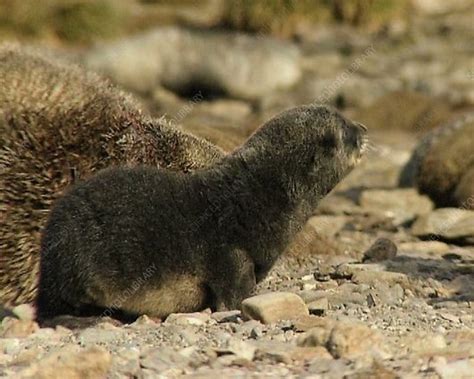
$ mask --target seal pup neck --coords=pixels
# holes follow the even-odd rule
[[[268,192],[280,193],[279,199],[286,199],[292,207],[306,208],[308,212],[312,212],[321,198],[328,194],[341,179],[351,171],[361,158],[367,143],[365,127],[359,123],[350,121],[335,110],[326,106],[304,105],[283,112],[262,125],[241,147],[226,157],[218,167],[233,174],[235,181],[259,183]]]

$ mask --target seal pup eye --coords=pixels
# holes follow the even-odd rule
[[[321,146],[328,150],[331,150],[337,148],[337,144],[338,146],[336,135],[330,131],[327,131],[322,137],[321,142]]]

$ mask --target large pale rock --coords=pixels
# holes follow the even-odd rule
[[[307,306],[301,298],[295,294],[287,292],[274,292],[255,296],[245,299],[242,303],[242,313],[245,317],[261,321],[262,323],[267,324],[274,323],[281,320],[287,320],[296,319],[300,317],[310,315]]]
[[[449,1],[441,0],[412,0],[412,4],[417,11],[429,15],[437,15],[457,11],[464,11],[472,7],[472,1],[468,0],[453,0]]]
[[[413,219],[418,216],[430,212],[433,208],[433,204],[427,196],[421,195],[414,189],[404,189],[382,190],[373,189],[364,191],[361,195],[360,200],[360,205],[364,208],[371,212],[382,214],[393,219],[395,224],[400,224]]]
[[[39,328],[38,324],[34,321],[30,320],[22,320],[11,317],[5,317],[2,321],[0,325],[0,338],[25,337],[30,335],[38,330]]]
[[[298,339],[298,346],[325,346],[334,358],[345,358],[352,359],[364,357],[387,357],[388,353],[382,335],[376,331],[360,323],[344,322],[328,322],[318,327],[312,328]]]
[[[200,90],[218,94],[225,94],[234,98],[255,99],[279,88],[291,86],[301,77],[301,69],[299,63],[299,50],[292,44],[267,37],[256,38],[250,35],[239,33],[194,30],[177,27],[164,27],[130,38],[94,49],[84,56],[84,62],[87,67],[103,73],[127,88],[138,91],[153,91],[156,87],[161,85],[179,93],[187,93]]]
[[[414,224],[412,228],[412,233],[417,236],[425,236],[434,235],[446,239],[474,238],[474,211],[455,208],[441,208],[435,210],[432,212],[419,218]]]
[[[86,350],[78,351],[72,351],[69,349],[51,354],[40,361],[23,370],[19,374],[19,378],[52,379],[61,379],[65,378],[72,379],[93,379],[105,377],[111,365],[111,357],[109,353],[103,349],[98,347],[94,347]]]

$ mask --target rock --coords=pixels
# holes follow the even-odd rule
[[[316,300],[311,301],[308,305],[309,313],[311,314],[320,315],[322,314],[329,309],[329,303],[328,298],[324,297],[323,297]]]
[[[349,278],[353,277],[357,273],[369,271],[370,272],[375,272],[379,273],[385,271],[385,266],[381,264],[377,263],[346,263],[339,265],[336,269],[334,276],[338,277]]]
[[[193,313],[173,313],[168,316],[165,321],[165,324],[186,325],[203,325],[209,322],[212,319],[208,313],[198,312]]]
[[[409,350],[420,354],[431,353],[438,350],[443,349],[447,346],[446,340],[443,335],[439,334],[432,334],[425,333],[421,334],[415,334],[411,335],[402,342]]]
[[[448,207],[455,206],[467,209],[474,209],[474,187],[470,187],[472,172],[474,165],[474,156],[471,151],[474,143],[474,112],[468,112],[440,126],[424,136],[413,152],[410,159],[401,172],[400,181],[400,186],[416,186],[420,192],[428,195],[438,207]],[[458,192],[457,186],[461,186]]]
[[[188,359],[170,347],[161,347],[149,350],[143,353],[140,359],[140,363],[141,367],[148,369],[156,373],[166,376],[176,374],[180,374],[183,372],[183,368],[188,364]]]
[[[390,239],[386,238],[378,238],[374,243],[364,254],[363,258],[363,262],[375,262],[382,261],[394,258],[397,253],[397,247]]]
[[[354,107],[358,109],[369,107],[376,102],[380,98],[389,93],[400,90],[403,84],[400,79],[391,77],[375,78],[365,78],[357,75],[349,78],[341,87],[337,94],[338,100],[348,107]]]
[[[254,100],[278,88],[285,88],[295,83],[301,77],[301,69],[299,63],[299,50],[293,45],[267,37],[256,38],[246,34],[226,32],[195,30],[176,27],[162,27],[137,36],[99,47],[85,54],[84,62],[87,67],[103,73],[127,88],[141,92],[153,91],[155,87],[161,85],[178,93],[187,95],[191,92],[202,90],[216,95],[222,94],[232,97]]]
[[[307,225],[315,229],[318,233],[330,238],[335,236],[338,232],[338,231],[342,229],[347,222],[347,217],[342,216],[319,215],[321,216],[313,216],[308,220]]]
[[[393,222],[398,225],[414,219],[418,216],[430,212],[433,208],[433,204],[427,196],[419,195],[416,190],[412,189],[376,190],[365,190],[360,197],[360,205],[365,209],[371,212],[382,214],[393,219]]]
[[[344,323],[337,323],[330,333],[327,345],[329,352],[336,358],[344,357],[349,359],[366,355],[367,354],[373,354],[377,356],[386,356],[384,352],[385,348],[382,335],[362,324],[356,323]]]
[[[274,323],[281,320],[289,320],[304,316],[309,314],[308,308],[302,299],[295,294],[287,292],[274,292],[255,296],[245,299],[242,303],[242,313],[245,317],[261,321],[262,323],[267,324]]]
[[[8,355],[15,355],[21,350],[20,346],[20,342],[19,338],[4,338],[0,339],[0,353],[4,353]]]
[[[337,195],[333,193],[322,199],[318,205],[318,211],[324,214],[335,215],[339,215],[352,214],[360,211],[354,201],[345,196]]]
[[[131,324],[130,325],[131,328],[138,328],[156,326],[158,323],[154,320],[150,318],[146,315],[141,315]]]
[[[455,0],[448,2],[441,0],[412,0],[412,3],[416,11],[432,16],[437,15],[443,14],[456,11],[464,11],[469,8],[473,4],[468,0]]]
[[[367,126],[371,130],[379,129],[390,130],[404,130],[420,134],[432,129],[441,123],[447,121],[451,115],[451,111],[446,101],[442,99],[428,96],[420,92],[406,91],[392,91],[381,97],[367,107],[363,108],[356,112],[355,119]],[[424,65],[419,65],[415,66],[425,70]]]
[[[13,308],[12,311],[19,319],[27,321],[29,320],[30,321],[35,319],[35,309],[29,304],[22,304]]]
[[[404,242],[399,244],[399,249],[402,254],[407,253],[410,255],[412,254],[418,256],[420,254],[434,257],[447,252],[451,249],[446,243],[438,241],[417,241],[415,242]]]
[[[448,240],[452,239],[473,238],[474,236],[474,211],[455,208],[441,208],[435,210],[432,212],[419,218],[412,226],[412,233],[417,236],[437,236]]]
[[[219,99],[221,100],[207,101],[202,101],[198,103],[195,111],[208,114],[214,118],[236,123],[240,125],[244,122],[246,118],[250,116],[252,112],[251,105],[248,103],[243,101],[227,99]]]
[[[349,191],[352,189],[376,188],[381,189],[393,189],[398,187],[400,168],[407,162],[410,157],[409,151],[406,151],[406,147],[398,148],[386,144],[382,138],[376,139],[376,134],[374,133],[369,142],[368,149],[364,157],[356,168],[338,184],[336,188],[337,191]],[[365,209],[358,207],[349,212],[349,214],[362,214]]]
[[[474,359],[464,359],[452,362],[442,362],[436,365],[435,366],[435,372],[439,375],[441,379],[450,379],[467,378],[472,377],[474,370]]]
[[[2,321],[0,327],[0,338],[26,337],[37,331],[39,327],[37,323],[31,320],[20,320],[15,318],[9,317],[5,317]]]
[[[318,327],[311,329],[298,339],[298,346],[325,346],[334,358],[346,358],[351,359],[360,358],[368,355],[380,357],[387,357],[386,347],[382,336],[377,332],[360,323],[337,322],[333,324],[329,323],[324,327]]]
[[[233,310],[229,311],[215,312],[211,314],[211,318],[218,322],[219,323],[232,322],[234,323],[239,321],[241,313],[241,311],[237,310]]]
[[[250,361],[254,359],[256,348],[253,344],[234,338],[230,338],[227,342],[225,346],[217,350],[217,355],[232,354],[238,358],[243,359]]]
[[[81,331],[77,337],[79,342],[84,345],[93,345],[107,343],[112,343],[117,340],[122,333],[122,329],[115,327],[112,329],[99,329],[97,326],[92,328],[88,328]]]
[[[354,273],[352,277],[352,281],[359,284],[363,283],[372,286],[377,284],[377,282],[384,282],[388,284],[399,284],[403,286],[407,286],[408,280],[407,276],[403,273],[380,271],[381,272],[373,271],[362,271]]]
[[[69,349],[65,349],[47,356],[40,361],[19,372],[19,378],[52,379],[58,379],[69,378],[74,379],[91,378],[89,379],[106,377],[108,371],[111,365],[111,357],[109,353],[103,349],[98,347],[94,347],[80,351],[76,351]]]
[[[263,341],[257,344],[256,359],[263,360],[269,360],[275,363],[291,364],[294,362],[301,362],[310,361],[314,359],[332,359],[332,357],[326,349],[322,346],[308,347],[290,345],[287,343],[280,343],[272,341],[270,342]]]

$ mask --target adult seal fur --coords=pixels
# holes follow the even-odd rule
[[[322,106],[309,105],[293,108],[273,118],[256,131],[243,146],[210,167],[187,175],[145,166],[133,168],[111,168],[74,187],[57,202],[52,211],[42,239],[39,292],[37,302],[37,312],[40,320],[62,314],[88,315],[100,313],[108,315],[117,311],[130,315],[146,314],[162,318],[173,312],[193,312],[209,307],[218,310],[238,308],[242,299],[249,295],[255,286],[267,273],[311,215],[317,204],[357,163],[365,146],[365,133],[361,125],[350,121],[335,111]]]
[[[171,126],[163,119],[154,119],[142,113],[138,104],[134,99],[94,73],[88,72],[72,64],[29,48],[12,45],[2,45],[0,49],[0,217],[2,225],[0,229],[0,304],[14,305],[33,301],[36,294],[39,265],[40,231],[45,225],[51,205],[64,188],[79,178],[86,178],[96,171],[111,165],[131,165],[146,164],[178,171],[188,171],[207,166],[219,160],[224,154],[222,150],[204,140]]]

